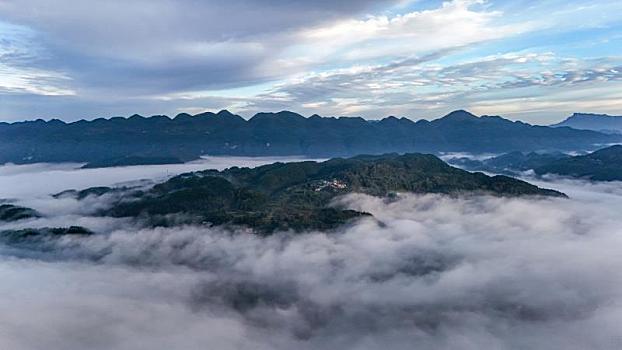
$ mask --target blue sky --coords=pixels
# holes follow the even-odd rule
[[[456,109],[467,109],[477,114],[500,115],[537,124],[556,122],[573,112],[622,113],[622,1],[498,1],[494,0],[414,1],[384,1],[350,0],[343,1],[231,0],[226,2],[183,0],[88,1],[84,0],[4,0],[0,2],[0,120],[9,121],[39,118],[72,120],[139,113],[148,115],[228,109],[248,118],[258,111],[292,110],[305,115],[359,116],[376,119],[391,115],[432,119]]]

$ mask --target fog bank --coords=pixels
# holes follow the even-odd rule
[[[52,194],[68,189],[82,189],[97,186],[107,186],[144,179],[163,181],[167,178],[181,173],[209,169],[222,170],[232,166],[251,167],[278,162],[299,161],[304,159],[293,157],[222,157],[204,156],[199,160],[181,164],[111,167],[107,168],[81,169],[82,164],[71,163],[57,164],[38,163],[34,164],[18,165],[10,164],[0,165],[0,198],[10,198],[21,199]]]
[[[569,193],[570,199],[504,198],[477,196],[456,199],[439,195],[402,195],[393,201],[362,195],[351,195],[339,200],[346,206],[375,215],[331,233],[311,232],[301,235],[284,232],[263,239],[243,229],[233,233],[205,227],[138,228],[123,220],[96,219],[70,204],[40,199],[40,207],[65,207],[64,214],[40,220],[58,223],[78,222],[96,229],[98,234],[87,238],[68,237],[26,249],[0,245],[0,348],[20,350],[63,349],[376,349],[621,349],[619,326],[622,322],[622,215],[621,183],[595,184],[551,178],[541,184]]]

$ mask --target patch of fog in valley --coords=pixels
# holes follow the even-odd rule
[[[242,229],[233,233],[206,227],[140,228],[123,219],[97,218],[89,215],[95,207],[105,205],[106,198],[89,198],[86,202],[52,198],[44,194],[81,186],[70,185],[58,189],[61,178],[92,186],[152,177],[151,167],[134,167],[131,174],[106,176],[107,170],[96,174],[104,183],[95,183],[94,174],[83,171],[48,182],[54,188],[22,193],[22,199],[49,217],[12,225],[58,226],[78,224],[94,229],[98,234],[87,238],[67,237],[28,249],[0,246],[0,348],[20,350],[57,349],[315,349],[620,349],[622,340],[618,325],[622,323],[622,183],[592,183],[551,178],[529,180],[538,185],[566,192],[571,199],[502,198],[483,196],[452,198],[446,196],[403,194],[391,200],[356,194],[339,199],[342,205],[374,214],[374,218],[366,218],[334,232],[284,233],[262,238]],[[27,175],[41,182],[44,176],[33,170]],[[0,171],[0,182],[7,184],[11,175]],[[3,189],[2,197],[14,190]]]
[[[157,181],[163,181],[169,177],[182,173],[207,169],[213,169],[222,170],[232,166],[251,167],[278,162],[299,161],[305,159],[293,157],[221,157],[205,156],[198,160],[181,164],[112,167],[107,168],[81,169],[82,164],[75,163],[51,164],[42,163],[19,165],[9,164],[0,166],[0,198],[17,199],[19,200],[56,193],[69,189],[82,189],[97,186],[109,186],[127,183],[131,184],[142,179]]]
[[[496,157],[502,154],[488,153],[480,153],[476,154],[467,152],[442,152],[437,156],[441,159],[446,162],[454,159],[465,158],[473,160],[481,161]]]

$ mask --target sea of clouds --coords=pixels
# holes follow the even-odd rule
[[[47,195],[64,189],[113,184],[145,178],[157,181],[174,173],[212,167],[248,164],[249,160],[221,158],[210,164],[178,166],[178,171],[149,167],[78,170],[74,166],[0,166],[0,198],[13,198],[46,213],[45,218],[0,227],[7,228],[82,225],[98,233],[88,238],[67,237],[30,247],[0,246],[0,348],[18,350],[65,349],[506,349],[622,349],[622,253],[622,183],[592,183],[559,179],[530,179],[534,184],[567,192],[571,199],[502,198],[486,196],[456,197],[405,194],[390,200],[355,194],[339,199],[342,205],[372,213],[374,218],[365,218],[333,232],[281,233],[262,238],[243,228],[233,233],[209,227],[142,228],[127,220],[93,217],[94,209],[106,205],[106,198],[55,199]],[[36,182],[33,187],[19,186],[20,175]]]

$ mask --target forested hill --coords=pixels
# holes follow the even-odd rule
[[[552,190],[542,189],[523,181],[504,176],[491,177],[480,173],[472,173],[452,167],[433,155],[417,154],[388,154],[380,156],[360,156],[348,159],[338,158],[323,162],[312,162],[276,163],[255,168],[232,168],[222,171],[210,170],[179,175],[146,191],[130,192],[102,215],[120,217],[135,217],[155,225],[168,225],[183,222],[189,223],[230,224],[248,226],[263,232],[279,230],[331,229],[355,217],[364,216],[368,214],[329,205],[336,197],[351,193],[362,193],[382,197],[401,192],[451,194],[456,195],[478,193],[506,196],[517,196],[528,195],[561,197],[565,195]],[[96,194],[101,195],[107,191],[98,190]]]
[[[420,152],[490,152],[593,149],[594,145],[620,141],[622,135],[609,135],[592,131],[536,126],[495,116],[476,116],[460,109],[434,121],[423,120],[415,122],[406,118],[389,117],[378,121],[344,117],[339,118],[314,116],[307,118],[293,112],[259,113],[248,120],[224,110],[217,113],[180,114],[173,118],[162,116],[144,117],[137,115],[127,118],[99,119],[66,123],[59,120],[0,123],[0,163],[71,162],[109,163],[117,159],[145,159],[164,158],[185,161],[195,159],[202,155],[269,156],[291,155],[317,157],[351,156],[358,154],[368,154]]]
[[[570,177],[582,178],[597,181],[622,181],[622,145],[616,145],[602,149],[586,155],[564,158],[552,161],[540,167],[535,168],[535,172],[540,175],[547,174],[553,174]]]

